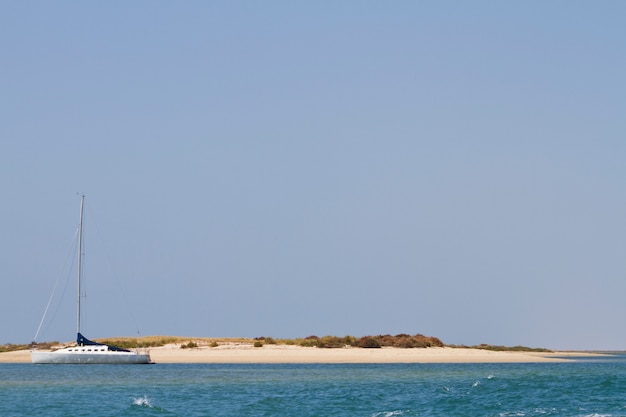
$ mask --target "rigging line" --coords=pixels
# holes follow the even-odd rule
[[[61,297],[53,314],[51,319],[49,321],[47,326],[44,330],[44,334],[49,328],[57,315],[63,304],[63,301],[67,292],[68,287],[71,281],[73,283],[74,272],[71,267],[67,272],[67,276]],[[77,243],[72,250],[72,259],[71,266],[73,266],[76,258],[76,249]]]
[[[36,342],[44,322],[47,314],[55,295],[56,291],[61,279],[62,272],[67,268],[68,260],[74,251],[72,250],[75,246],[75,242],[78,234],[78,228],[75,232],[70,249],[63,265],[54,285],[53,290],[50,296],[42,317],[33,340],[35,342]],[[66,288],[67,286],[67,279],[66,281]]]

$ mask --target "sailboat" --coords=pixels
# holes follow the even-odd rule
[[[83,209],[85,196],[81,195],[78,239],[78,282],[77,315],[77,335],[76,346],[67,347],[60,349],[51,351],[35,350],[31,350],[31,357],[32,363],[39,364],[147,364],[152,363],[148,352],[142,353],[137,350],[132,351],[114,346],[99,343],[89,340],[81,334],[81,293],[83,238]]]

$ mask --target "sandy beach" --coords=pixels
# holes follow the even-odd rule
[[[243,344],[227,344],[214,347],[202,347],[182,350],[179,345],[173,344],[156,348],[151,348],[149,352],[154,363],[519,363],[542,362],[560,362],[574,359],[578,356],[588,356],[592,354],[580,352],[551,352],[547,353],[527,352],[502,352],[477,349],[440,347],[405,349],[399,348],[381,348],[377,349],[347,348],[326,349],[288,345],[267,345],[259,347]],[[30,363],[30,351],[17,351],[13,352],[0,353],[0,363]]]

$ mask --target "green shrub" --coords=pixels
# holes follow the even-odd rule
[[[397,337],[393,342],[393,347],[405,348],[409,348],[422,347],[424,346],[418,346],[418,344],[414,337],[408,336],[403,336],[401,337]]]
[[[323,348],[337,348],[345,346],[345,344],[341,338],[334,336],[325,336],[318,340],[318,347]]]
[[[268,337],[260,336],[262,337],[258,337],[254,338],[254,340],[264,342],[262,343],[269,344],[276,344],[277,342],[272,337]]]
[[[358,346],[362,348],[381,348],[381,344],[379,342],[376,338],[369,336],[368,336],[360,338]]]
[[[358,346],[358,339],[352,336],[346,335],[348,336],[344,336],[343,339],[344,346]]]
[[[309,336],[304,338],[304,339],[300,341],[300,345],[304,347],[318,347],[320,343],[320,338],[317,336]]]

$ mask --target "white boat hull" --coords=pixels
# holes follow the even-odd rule
[[[31,359],[33,364],[148,364],[152,363],[148,353],[141,353],[129,351],[114,351],[108,350],[106,345],[102,350],[99,346],[83,347],[67,348],[54,351],[31,351]]]

